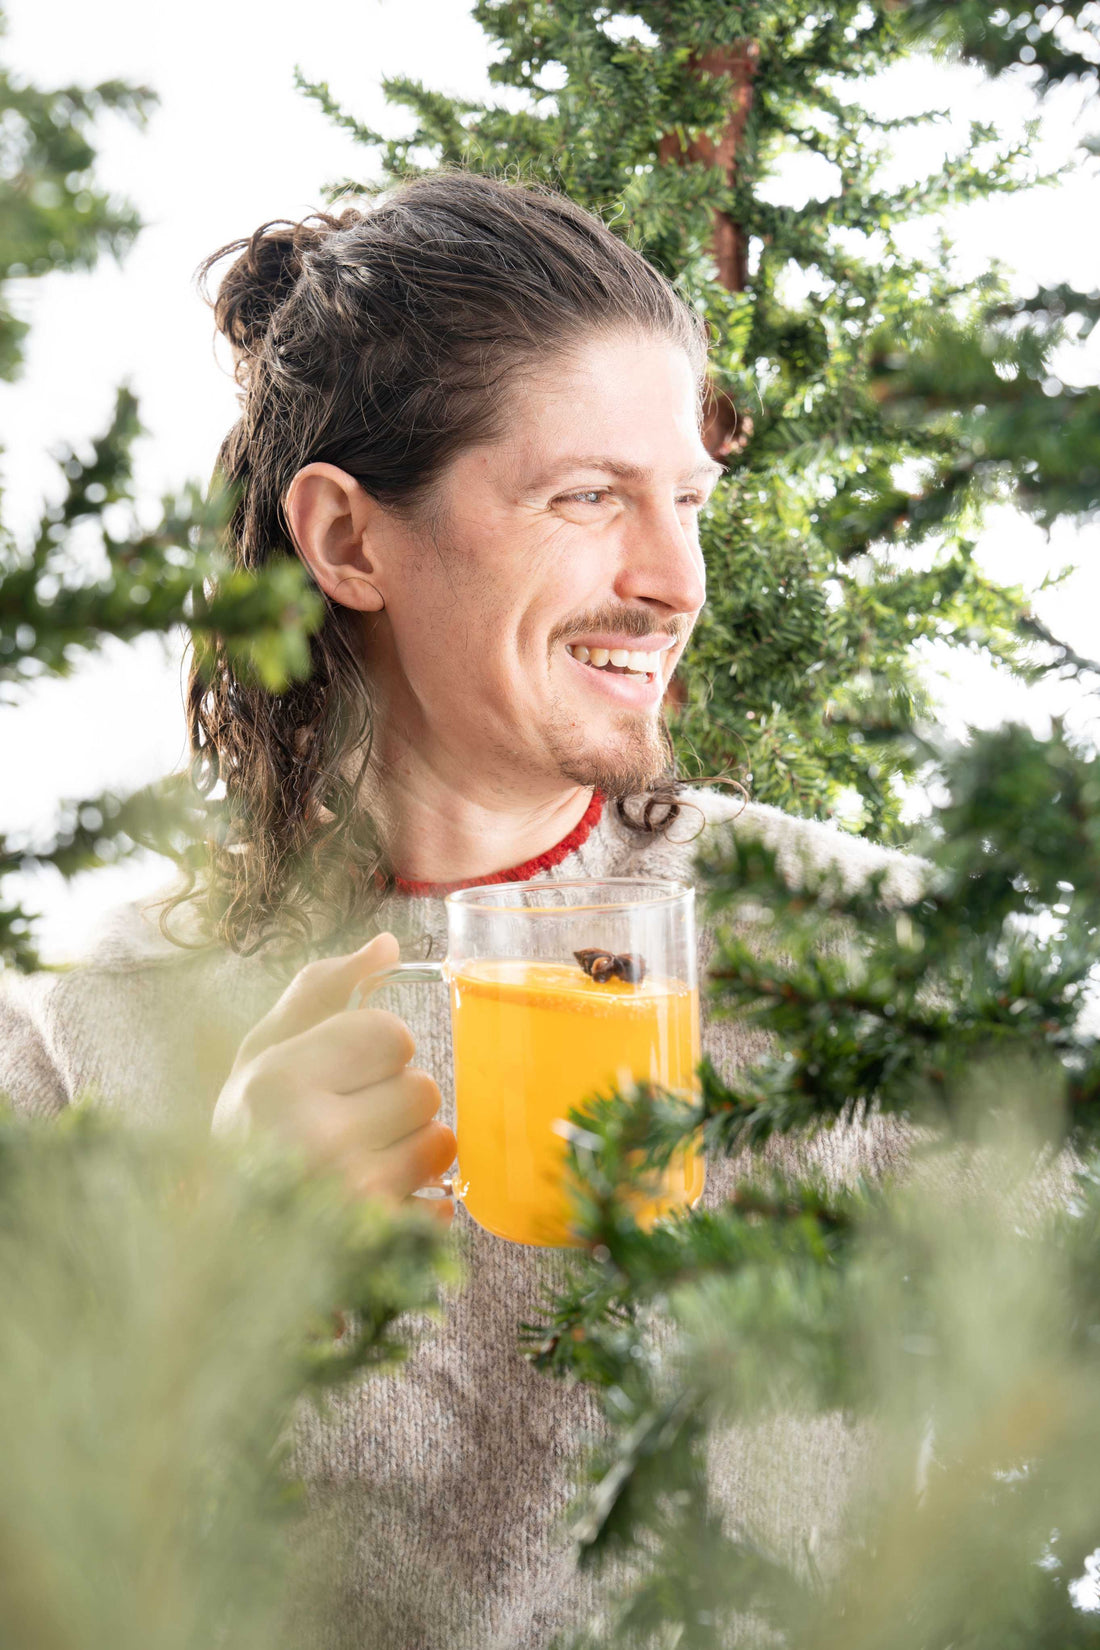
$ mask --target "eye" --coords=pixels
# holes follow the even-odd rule
[[[581,491],[560,496],[552,501],[556,504],[565,502],[597,504],[610,494],[608,489],[588,489]]]
[[[592,488],[558,496],[552,500],[552,504],[572,503],[596,507],[614,495],[611,488]],[[677,505],[685,504],[696,509],[702,508],[708,501],[708,496],[695,490],[676,497]]]

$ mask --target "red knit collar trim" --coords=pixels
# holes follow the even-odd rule
[[[463,888],[492,884],[528,881],[541,871],[550,869],[584,844],[602,816],[605,796],[596,789],[584,814],[573,830],[551,849],[519,865],[483,876],[447,883],[416,881],[397,876],[392,883],[396,892],[416,897],[440,897]]]

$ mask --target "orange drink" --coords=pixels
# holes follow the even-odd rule
[[[647,976],[638,984],[590,978],[580,966],[521,958],[468,960],[450,974],[460,1184],[467,1211],[482,1227],[502,1238],[531,1245],[571,1245],[570,1204],[565,1161],[566,1142],[554,1126],[594,1094],[648,1079],[690,1100],[699,1087],[695,1069],[700,1059],[698,992],[681,980]],[[675,1207],[696,1202],[704,1186],[702,1154],[686,1150],[664,1172],[661,1192],[637,1216],[646,1226]]]

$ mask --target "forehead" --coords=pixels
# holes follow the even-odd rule
[[[531,483],[565,460],[572,466],[576,455],[605,455],[624,473],[632,469],[677,474],[709,462],[699,434],[697,378],[691,361],[681,346],[660,338],[615,336],[587,338],[565,353],[543,359],[523,373],[510,387],[502,436],[492,447],[493,458],[513,476]]]

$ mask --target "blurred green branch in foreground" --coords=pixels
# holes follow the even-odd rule
[[[706,1063],[697,1107],[650,1089],[599,1097],[573,1120],[578,1226],[589,1255],[525,1337],[537,1367],[602,1387],[609,1438],[586,1469],[592,1488],[579,1500],[574,1531],[582,1564],[604,1564],[619,1601],[602,1626],[569,1645],[707,1650],[782,1642],[793,1650],[999,1650],[1100,1644],[1100,1597],[1088,1580],[1100,1533],[1100,1053],[1096,1032],[1100,909],[1100,759],[1056,734],[1048,741],[1011,725],[938,756],[945,799],[928,834],[923,886],[906,900],[788,864],[736,831],[706,855],[707,906],[717,944],[707,989],[719,1015],[734,1014],[771,1034],[771,1054],[725,1081]],[[726,1201],[645,1233],[632,1216],[647,1175],[698,1134],[737,1165]],[[829,1132],[869,1122],[879,1160],[873,1180],[830,1173]]]
[[[326,1389],[399,1362],[411,1335],[398,1314],[435,1312],[440,1284],[456,1275],[439,1226],[420,1212],[391,1214],[376,1204],[350,1203],[328,1179],[309,1179],[271,1147],[231,1148],[200,1135],[134,1129],[86,1107],[47,1125],[0,1121],[0,1641],[9,1650],[122,1650],[297,1649],[325,1608],[326,1555],[305,1537],[305,1499],[293,1476],[289,1427],[300,1403],[323,1403]]]
[[[581,1563],[603,1567],[612,1595],[603,1623],[562,1642],[578,1648],[691,1646],[691,1650],[780,1645],[796,1650],[1064,1649],[1100,1643],[1100,1595],[1090,1587],[1090,1557],[1100,1544],[1100,1164],[1093,1158],[1063,1209],[1054,1200],[1069,1189],[1027,1124],[1037,1102],[1033,1073],[1023,1059],[974,1072],[976,1109],[996,1093],[996,1125],[975,1126],[971,1140],[917,1152],[910,1184],[880,1191],[785,1183],[761,1170],[720,1211],[694,1215],[647,1237],[632,1230],[621,1200],[588,1229],[600,1258],[535,1355],[583,1369],[603,1385],[610,1438],[591,1463],[573,1527]],[[818,1511],[794,1538],[790,1509]],[[602,1289],[602,1322],[585,1321]]]

